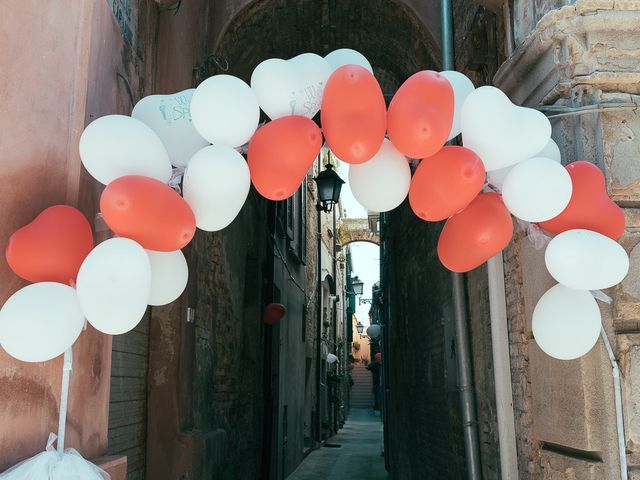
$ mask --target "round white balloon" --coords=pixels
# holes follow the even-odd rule
[[[131,116],[141,121],[150,127],[161,139],[169,155],[171,163],[177,167],[185,167],[188,161],[195,152],[208,145],[208,141],[201,137],[193,125],[190,110],[191,99],[195,89],[188,89],[178,93],[166,95],[152,95],[142,98],[134,107]]]
[[[186,287],[188,280],[188,266],[183,253],[179,250],[171,252],[162,252],[146,250],[146,252],[149,257],[151,269],[151,284],[149,301],[149,305],[156,306],[166,305],[177,299],[182,293]]]
[[[289,60],[275,59],[269,59],[262,62],[255,68],[251,78],[251,87],[255,94],[263,111],[273,120],[286,116],[295,115],[300,115],[312,118],[320,109],[323,91],[327,80],[331,73],[331,69],[326,60],[316,54],[304,53]]]
[[[372,324],[367,328],[366,333],[369,337],[374,338],[378,338],[381,332],[381,329],[380,325],[376,324]]]
[[[549,139],[549,141],[545,147],[533,157],[540,158],[549,158],[561,164],[561,156],[559,148],[553,139]],[[510,166],[504,168],[488,172],[488,180],[491,185],[500,189],[501,189],[508,174],[514,166]]]
[[[151,282],[151,269],[149,257],[143,248],[133,240],[122,238],[111,238],[101,243],[92,250],[81,265],[77,279],[77,293],[81,308],[88,321],[99,331],[112,335],[125,333],[133,329],[142,318],[149,302]]]
[[[218,231],[228,226],[237,216],[246,200],[251,184],[249,169],[245,160],[242,155],[230,147],[222,145],[212,145],[197,152],[190,161],[184,175],[183,186],[184,198],[193,210],[196,220],[196,226],[202,230],[209,231]]]
[[[470,93],[464,103],[461,114],[461,126],[464,146],[475,152],[483,161],[486,171],[501,169],[533,157],[547,145],[551,135],[551,125],[546,116],[539,111],[514,105],[501,90],[490,86],[483,86]]]
[[[370,211],[377,212],[385,212],[397,207],[403,202],[408,193],[411,180],[411,172],[407,158],[393,146],[389,140],[385,139],[380,149],[373,158],[363,164],[349,165],[349,185],[356,200]]]
[[[233,76],[227,75],[216,75],[207,79],[198,86],[193,94],[191,102],[191,114],[194,125],[199,134],[211,143],[227,145],[235,148],[243,145],[248,142],[257,128],[260,116],[258,101],[254,92],[245,82]]]
[[[503,184],[502,197],[505,205],[513,215],[523,220],[531,222],[539,222],[548,220],[555,217],[563,211],[569,203],[572,192],[572,181],[566,169],[554,160],[536,157],[519,163],[509,172]]]
[[[464,103],[469,95],[474,91],[475,87],[469,78],[465,75],[456,71],[443,71],[439,73],[446,78],[450,83],[454,92],[454,114],[452,128],[448,137],[449,141],[460,134],[462,129],[461,124],[461,114]]]
[[[330,66],[332,71],[334,71],[340,67],[346,65],[358,65],[363,67],[373,74],[373,69],[370,63],[364,55],[354,50],[346,48],[331,51],[325,58]]]
[[[337,362],[338,358],[336,355],[329,353],[326,358],[327,363],[332,364],[336,362]]]
[[[154,178],[164,183],[168,182],[172,174],[172,169],[168,153],[162,141],[152,129],[139,120],[124,115],[109,115],[96,119],[86,127],[81,136],[79,144],[79,149],[82,163],[90,174],[99,182],[106,185],[117,178],[127,175],[139,175]]]
[[[539,347],[548,355],[556,359],[567,360],[578,358],[590,351],[597,341],[601,330],[601,316],[597,303],[589,291],[577,290],[558,284],[546,292],[539,300],[534,310],[532,322],[533,335]]]
[[[70,348],[79,336],[84,326],[84,319],[75,290],[67,285],[51,282],[42,282],[29,285],[19,290],[8,299],[0,311],[0,344],[5,351],[18,360],[29,362],[42,362],[55,358]]]
[[[629,269],[629,258],[624,248],[615,241],[608,237],[593,231],[581,229],[576,229],[563,232],[552,239],[545,250],[545,262],[548,270],[555,280],[570,288],[585,290],[598,290],[611,287],[621,282],[627,274]]]

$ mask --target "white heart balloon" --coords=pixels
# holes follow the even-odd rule
[[[135,241],[125,238],[111,238],[96,246],[85,259],[80,268],[77,279],[77,293],[81,308],[88,321],[99,331],[113,335],[126,333],[134,328],[143,317],[150,297],[151,277],[150,260],[144,249]]]
[[[211,143],[227,145],[234,148],[246,144],[250,139],[258,126],[260,111],[257,98],[253,91],[245,82],[233,76],[227,75],[216,75],[207,79],[198,86],[193,94],[190,107],[193,124],[200,135]]]
[[[411,172],[407,158],[386,138],[379,151],[366,163],[349,165],[349,185],[356,200],[370,211],[379,212],[385,212],[397,207],[403,202],[409,191],[411,180]]]
[[[151,128],[139,120],[124,115],[109,115],[96,119],[86,127],[81,136],[79,144],[79,149],[82,163],[90,174],[99,182],[106,185],[119,177],[129,175],[139,175],[154,178],[164,183],[168,182],[172,174],[172,169],[168,154],[160,138]]]
[[[197,227],[206,231],[218,231],[228,226],[237,216],[246,200],[251,184],[249,169],[245,160],[240,153],[229,147],[222,145],[212,145],[201,150],[194,155],[188,165],[184,175],[183,186],[184,198],[194,212]]]
[[[544,148],[551,136],[551,126],[549,120],[539,111],[514,105],[502,91],[494,87],[484,86],[473,91],[467,98],[463,106],[461,116],[461,122],[463,141],[464,146],[474,151],[482,160],[487,171],[501,169],[532,157]]]
[[[373,69],[370,63],[364,55],[355,50],[347,48],[343,48],[332,51],[327,56],[326,54],[325,59],[329,64],[332,72],[344,65],[358,65],[363,67],[373,74]]]
[[[597,303],[589,291],[577,290],[558,284],[551,288],[540,298],[533,312],[532,325],[533,334],[537,344],[546,354],[554,358],[564,360],[576,359],[589,352],[597,342],[601,329],[601,315]]]
[[[327,363],[332,364],[338,361],[338,357],[336,355],[329,353],[326,358]]]
[[[561,154],[559,148],[553,139],[549,139],[549,141],[543,149],[534,156],[538,158],[549,158],[561,164]],[[488,180],[491,185],[501,190],[506,177],[513,167],[512,165],[508,167],[488,172]]]
[[[448,137],[449,141],[460,134],[462,129],[461,124],[461,118],[462,108],[468,96],[474,91],[475,87],[469,78],[465,75],[456,71],[443,71],[439,73],[446,78],[450,83],[454,92],[454,114],[451,132]]]
[[[179,167],[185,167],[193,154],[210,143],[197,132],[193,125],[190,110],[191,99],[195,89],[188,89],[178,93],[166,95],[151,95],[143,98],[134,106],[131,116],[141,121],[150,127],[161,139],[169,155],[172,165]]]
[[[548,245],[545,252],[545,262],[548,270],[555,280],[567,287],[582,290],[598,290],[611,287],[621,282],[627,274],[629,269],[629,258],[624,248],[615,241],[608,237],[593,231],[580,229],[566,231],[554,237]]]
[[[543,158],[533,158],[519,163],[510,171],[505,180],[502,191],[503,202],[510,212],[516,217],[529,222],[539,222],[548,220],[555,217],[563,211],[569,203],[573,188],[571,178],[565,168],[554,160]]]
[[[19,290],[8,299],[0,311],[0,344],[4,350],[16,359],[27,362],[42,362],[55,358],[71,347],[79,336],[84,326],[84,316],[80,308],[75,290],[67,285],[51,282],[42,282],[29,285]]]
[[[146,252],[149,257],[151,269],[151,284],[149,301],[149,305],[156,306],[166,305],[177,299],[182,293],[186,287],[188,280],[188,266],[183,253],[179,250],[171,252],[162,252],[146,250]]]
[[[325,84],[331,73],[331,69],[326,60],[316,54],[304,53],[289,60],[275,59],[269,59],[262,62],[255,68],[251,78],[251,88],[255,93],[261,108],[272,120],[291,115],[300,115],[312,118],[319,111]]]
[[[369,337],[374,338],[378,338],[381,332],[381,329],[380,325],[376,324],[372,324],[367,328],[366,333]]]

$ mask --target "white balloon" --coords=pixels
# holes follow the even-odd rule
[[[81,265],[77,279],[77,293],[81,308],[88,321],[99,331],[112,335],[125,333],[133,329],[143,317],[150,297],[151,275],[150,260],[144,249],[135,241],[125,238],[111,238],[101,243],[92,250]]]
[[[364,55],[354,50],[346,48],[343,48],[332,51],[324,58],[329,64],[333,72],[340,67],[346,65],[358,65],[363,67],[373,74],[373,69],[370,63]]]
[[[50,282],[42,282],[29,285],[19,290],[8,299],[0,311],[0,344],[8,354],[19,360],[27,362],[42,362],[55,358],[71,347],[79,336],[84,326],[84,319],[75,290],[65,284]]]
[[[518,163],[508,174],[504,182],[502,193],[504,204],[513,215],[523,220],[531,222],[539,222],[548,220],[555,217],[563,211],[569,203],[572,192],[572,181],[567,171],[563,166],[551,159],[537,157]]]
[[[191,99],[195,89],[188,89],[178,93],[166,95],[151,95],[143,98],[134,106],[131,116],[141,121],[150,127],[161,139],[169,155],[171,163],[178,167],[185,167],[188,161],[194,153],[210,143],[201,137],[193,125],[190,110]]]
[[[331,73],[331,68],[325,59],[315,54],[305,53],[288,60],[276,59],[269,59],[262,62],[255,68],[251,78],[251,88],[255,93],[261,108],[272,120],[286,116],[295,115],[301,115],[311,118],[320,110],[323,91],[327,80]]]
[[[590,351],[597,341],[601,330],[601,316],[597,303],[589,291],[577,290],[558,284],[551,288],[540,298],[533,312],[532,325],[533,334],[537,344],[546,354],[556,359],[567,360],[578,358]]]
[[[191,102],[191,112],[193,123],[199,134],[211,143],[224,144],[235,148],[243,145],[248,142],[257,128],[260,116],[258,101],[253,91],[245,82],[233,76],[227,75],[216,75],[207,79],[198,86],[193,94]]]
[[[126,175],[141,175],[156,179],[164,183],[168,182],[172,174],[172,169],[168,154],[160,138],[151,128],[139,120],[124,115],[109,115],[96,119],[86,127],[81,136],[79,144],[79,149],[82,163],[90,174],[99,182],[106,185],[117,178]]]
[[[561,154],[559,148],[553,139],[549,139],[549,141],[545,147],[533,157],[540,158],[549,158],[561,164]],[[512,165],[504,168],[488,172],[488,180],[490,184],[499,189],[502,189],[506,177],[513,167]]]
[[[611,287],[621,282],[627,274],[629,269],[629,258],[624,248],[615,241],[608,237],[593,231],[581,229],[576,229],[563,232],[552,239],[545,250],[545,262],[548,270],[555,280],[567,287],[582,290],[598,290]]]
[[[222,145],[212,145],[201,150],[194,155],[188,165],[184,175],[183,186],[184,198],[194,212],[197,227],[206,231],[218,231],[228,226],[237,216],[245,202],[250,188],[250,173],[246,162],[242,155],[230,147]]]
[[[464,146],[475,152],[482,160],[487,171],[495,170],[507,167],[532,157],[546,146],[551,135],[551,125],[546,116],[537,110],[517,106],[511,103],[507,96],[497,88],[489,86],[483,86],[470,93],[463,106],[461,116],[462,133]]]
[[[393,146],[389,140],[385,139],[380,149],[373,158],[364,163],[349,165],[349,185],[356,200],[370,211],[385,212],[394,209],[403,202],[408,193],[411,180],[411,172],[407,158]]]
[[[179,250],[171,252],[162,252],[146,250],[147,255],[149,256],[151,271],[151,285],[150,290],[149,305],[156,306],[166,305],[177,299],[182,293],[186,287],[188,280],[188,266],[183,253]]]
[[[443,71],[439,73],[446,78],[450,83],[454,92],[454,114],[451,132],[448,137],[448,141],[461,134],[461,114],[464,103],[469,95],[474,91],[475,87],[469,78],[465,75],[456,71]]]
[[[378,338],[381,332],[381,329],[380,325],[376,324],[372,324],[367,328],[366,333],[369,337],[374,338]]]
[[[337,362],[338,358],[336,355],[329,353],[326,358],[327,363],[332,364],[336,362]]]

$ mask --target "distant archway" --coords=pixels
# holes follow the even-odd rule
[[[369,220],[365,218],[358,218],[356,219],[348,218],[342,220],[339,229],[339,237],[340,243],[344,246],[354,242],[368,242],[379,246],[380,242],[379,231],[371,231]]]

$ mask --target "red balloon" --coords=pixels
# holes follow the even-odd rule
[[[265,307],[263,315],[263,322],[268,325],[273,325],[283,318],[286,313],[286,308],[284,305],[277,303],[271,303]]]
[[[56,205],[48,208],[41,212],[33,221],[16,231],[9,239],[6,249],[6,259],[11,269],[20,277],[31,282],[43,282],[47,281],[68,284],[74,283],[80,266],[93,247],[93,239],[91,227],[81,212],[72,207],[64,205]]]
[[[354,370],[355,366],[353,363],[349,363],[347,366],[347,370],[350,371]]]
[[[120,177],[113,181],[104,189],[100,201],[100,208],[106,223],[117,235],[134,240],[146,249],[165,252],[179,250],[188,244],[195,234],[195,217],[190,207],[180,195],[164,183],[149,177],[132,175]]]
[[[416,215],[424,220],[431,221],[438,221],[448,218],[464,209],[480,192],[484,183],[486,173],[483,162],[474,152],[466,148],[457,146],[446,146],[433,156],[423,159],[416,170],[411,182],[409,197],[410,206]]]
[[[322,134],[318,126],[309,118],[302,116],[289,116],[274,120],[259,128],[250,141],[248,151],[248,164],[253,185],[262,196],[271,200],[283,200],[293,195],[300,186],[318,154],[322,146]]]
[[[333,153],[341,160],[347,163],[354,164],[364,163],[373,157],[381,147],[386,129],[386,105],[382,91],[375,77],[365,68],[355,65],[345,65],[335,70],[328,80],[324,90],[321,108],[321,120],[323,131],[327,144]]]
[[[390,103],[387,116],[388,137],[400,152],[411,158],[424,158],[435,154],[446,142],[452,127],[454,112],[454,92],[449,81],[445,77],[434,71],[420,71],[408,78],[398,90]]]
[[[379,352],[378,351],[375,355],[375,359],[376,361],[381,363],[382,361],[382,354]]]
[[[573,187],[571,199],[567,207],[557,216],[550,220],[539,223],[540,227],[552,233],[557,234],[573,229],[585,229],[594,231],[616,240],[623,234],[625,227],[625,219],[622,209],[610,199],[607,193],[604,175],[598,167],[591,163],[584,161],[577,161],[565,166],[571,178]]]
[[[467,272],[477,267],[504,249],[511,239],[513,231],[513,225],[510,213],[504,205],[501,198],[497,193],[480,193],[463,211],[451,217],[446,223],[440,235],[437,249],[440,260],[445,267],[454,272]]]

